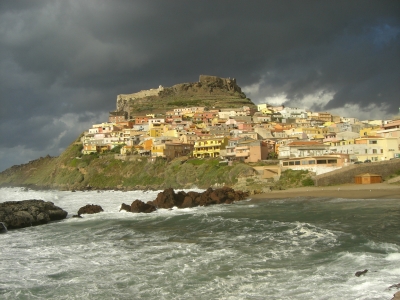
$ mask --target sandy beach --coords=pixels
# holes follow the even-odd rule
[[[335,186],[311,187],[304,187],[273,191],[267,193],[252,195],[250,199],[257,201],[257,200],[274,199],[305,197],[314,198],[333,197],[337,198],[360,199],[400,199],[400,184],[391,184],[384,182],[385,183],[365,184],[347,184]]]

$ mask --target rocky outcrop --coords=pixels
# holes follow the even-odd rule
[[[99,205],[89,204],[82,207],[78,210],[78,216],[82,215],[83,214],[94,214],[99,213],[105,210]]]
[[[139,92],[131,94],[121,94],[117,96],[116,105],[116,112],[124,111],[131,117],[137,114],[142,114],[147,111],[154,113],[164,112],[177,107],[188,106],[198,106],[220,108],[236,107],[247,106],[255,109],[256,105],[250,101],[242,91],[234,78],[223,78],[215,76],[204,75],[200,75],[198,82],[182,83],[174,85],[171,87],[163,87],[147,90],[143,90]]]
[[[67,217],[67,212],[60,208],[56,206],[51,202],[42,200],[24,200],[22,201],[8,201],[0,204],[0,222],[3,222],[8,229],[20,228],[38,225],[45,224],[51,221],[61,220]]]
[[[121,206],[120,212],[122,210],[124,210],[129,212],[138,213],[150,213],[156,210],[156,208],[155,206],[151,204],[145,203],[139,200],[134,200],[130,206],[124,203]]]
[[[6,233],[7,232],[7,228],[5,224],[2,222],[0,222],[0,235],[2,233]]]
[[[366,269],[362,271],[357,271],[355,274],[355,276],[359,277],[366,274],[368,271],[368,269]]]
[[[222,187],[224,188],[214,189],[210,188],[201,193],[191,191],[187,193],[183,191],[176,192],[171,188],[167,189],[162,192],[160,192],[155,200],[145,203],[139,200],[135,200],[130,206],[123,203],[120,209],[132,212],[141,212],[148,213],[154,211],[159,208],[170,209],[174,207],[183,208],[187,208],[199,206],[206,206],[216,204],[229,204],[235,201],[245,200],[249,194],[241,191],[236,191],[228,187]]]

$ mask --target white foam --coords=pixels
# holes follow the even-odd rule
[[[336,252],[344,236],[347,240],[349,234],[331,230],[305,222],[286,222],[252,217],[255,208],[264,209],[264,205],[222,205],[169,210],[162,209],[150,214],[134,214],[119,210],[121,203],[130,204],[134,199],[154,200],[159,192],[79,192],[37,191],[27,192],[16,189],[0,189],[1,201],[40,198],[53,202],[74,215],[84,204],[99,204],[106,211],[92,215],[84,215],[83,219],[72,218],[50,225],[11,231],[0,238],[1,256],[0,272],[9,275],[0,282],[1,294],[7,298],[62,298],[69,294],[71,298],[131,299],[133,294],[137,298],[230,299],[345,299],[390,299],[393,293],[386,288],[398,282],[400,271],[397,263],[400,259],[399,246],[387,243],[369,242],[359,248],[374,250],[369,252]],[[353,273],[366,268],[370,270],[366,276],[356,277]]]
[[[388,261],[400,261],[400,253],[390,253],[385,259]]]

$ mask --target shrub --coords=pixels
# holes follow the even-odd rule
[[[315,184],[312,178],[309,177],[302,180],[302,185],[305,186],[314,186]]]

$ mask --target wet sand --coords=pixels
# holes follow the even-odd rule
[[[299,197],[304,198],[331,198],[364,199],[400,199],[400,184],[391,184],[383,182],[385,183],[367,184],[347,184],[335,186],[313,187],[304,187],[273,191],[267,193],[252,195],[251,199],[256,201],[259,200],[290,198],[295,198]]]

